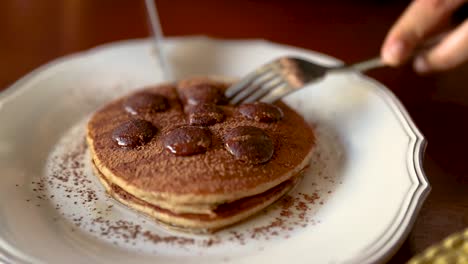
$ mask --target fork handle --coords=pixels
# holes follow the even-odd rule
[[[329,72],[344,72],[351,71],[364,72],[371,69],[380,67],[387,66],[381,59],[380,57],[375,57],[373,58],[348,65],[346,64],[336,67],[329,68]]]
[[[353,64],[345,66],[343,69],[345,68],[348,70],[352,70],[360,72],[363,72],[372,69],[380,67],[386,66],[385,62],[384,64],[380,57],[374,57],[374,58],[363,61]]]
[[[370,59],[349,65],[344,65],[341,67],[337,68],[337,70],[352,70],[362,72],[372,69],[380,67],[387,66],[381,59],[380,57],[375,57]],[[415,49],[410,57],[414,57],[422,52],[428,50],[438,44],[447,34],[447,31],[437,35],[431,38]]]

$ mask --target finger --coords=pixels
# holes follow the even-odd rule
[[[453,68],[468,60],[468,19],[446,37],[442,42],[432,49],[425,53],[420,55],[415,59],[414,64],[415,70],[421,73],[426,73],[432,71],[439,71]]]
[[[392,28],[387,36],[381,51],[381,56],[384,62],[390,65],[396,66],[401,64],[408,59],[415,47],[425,39],[429,35],[445,24],[450,16],[465,0],[414,0]]]

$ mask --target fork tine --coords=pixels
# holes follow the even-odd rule
[[[288,85],[281,85],[283,86],[275,87],[277,88],[271,90],[263,96],[264,97],[259,98],[259,101],[267,103],[273,103],[288,94],[295,90],[294,88]]]
[[[229,100],[231,99],[242,91],[243,91],[243,89],[247,87],[254,81],[258,78],[267,73],[274,67],[273,63],[269,63],[264,65],[256,70],[250,73],[244,78],[230,87],[226,90],[225,95],[228,99]]]
[[[244,101],[245,99],[258,90],[265,84],[275,79],[279,76],[276,75],[274,71],[270,71],[266,73],[265,73],[249,83],[249,85],[244,87],[239,93],[232,98],[231,97],[230,103],[234,105],[236,105]]]
[[[282,78],[277,78],[265,84],[259,89],[254,92],[256,93],[251,94],[251,95],[244,99],[242,103],[251,103],[257,101],[258,99],[263,97],[272,90],[277,88],[282,85],[286,85],[286,81],[285,83]]]

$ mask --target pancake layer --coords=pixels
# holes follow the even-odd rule
[[[205,78],[194,78],[176,83],[145,88],[108,104],[94,114],[88,124],[87,140],[98,177],[111,195],[117,200],[138,211],[143,212],[167,224],[190,229],[215,230],[242,220],[272,203],[293,187],[301,172],[308,166],[314,145],[314,133],[301,116],[282,102],[271,105],[246,105],[238,106],[226,105],[222,96],[229,84]]]

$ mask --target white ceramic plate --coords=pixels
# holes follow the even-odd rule
[[[245,222],[211,236],[186,235],[167,231],[148,219],[129,210],[109,198],[92,174],[84,142],[85,123],[91,113],[108,101],[141,86],[156,83],[162,79],[150,44],[145,39],[107,45],[55,61],[29,74],[0,95],[0,261],[19,263],[315,263],[372,263],[386,260],[398,249],[412,225],[420,207],[430,188],[421,167],[425,141],[401,105],[389,90],[377,82],[358,74],[345,74],[329,76],[319,84],[289,96],[286,101],[297,110],[317,129],[318,145],[309,172],[302,183],[284,200]],[[227,41],[198,37],[169,39],[167,44],[173,75],[178,78],[193,75],[216,75],[240,77],[261,64],[281,55],[297,55],[328,65],[339,63],[335,59],[312,52],[258,40],[248,41]]]

